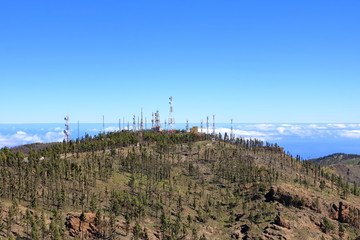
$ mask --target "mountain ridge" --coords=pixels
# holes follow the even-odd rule
[[[2,202],[0,236],[39,239],[41,234],[44,239],[159,239],[163,240],[182,239],[192,240],[217,239],[329,239],[347,238],[354,239],[360,235],[360,190],[330,169],[321,167],[286,154],[281,147],[260,141],[239,138],[235,140],[216,138],[210,135],[181,132],[172,133],[144,131],[141,139],[138,132],[121,131],[109,133],[70,142],[55,143],[41,149],[32,149],[27,152],[15,151],[5,148],[0,150],[0,168],[2,179],[0,190]]]

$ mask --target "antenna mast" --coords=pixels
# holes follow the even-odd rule
[[[133,116],[133,132],[137,131],[136,130],[136,118],[134,114]]]
[[[142,133],[143,129],[143,109],[141,109],[141,115],[140,128],[139,137],[142,142],[143,139],[143,131]]]
[[[203,120],[201,120],[201,125],[200,123],[201,129],[201,133],[203,133]]]
[[[213,115],[213,133],[212,133],[214,137],[215,135],[215,115]]]
[[[172,100],[172,96],[170,96],[169,99],[170,110],[169,113],[168,126],[168,130],[170,131],[174,130],[175,118],[174,120],[173,111]]]
[[[186,120],[186,132],[190,131],[189,130],[189,127],[188,120]]]
[[[161,130],[160,115],[158,109],[155,114],[155,125],[153,129],[154,130],[160,132]]]
[[[64,129],[65,138],[66,142],[69,142],[70,137],[70,133],[69,120],[69,116],[65,116],[67,117],[64,117],[65,123],[66,121],[65,126],[65,131]]]
[[[144,126],[143,117],[143,109],[141,109],[141,116],[140,127],[140,131],[142,131]]]
[[[154,112],[152,112],[152,118],[151,123],[152,121],[152,127],[151,127],[153,130],[154,126]]]
[[[207,123],[206,121],[207,129],[207,134],[209,134],[209,116],[207,116]]]

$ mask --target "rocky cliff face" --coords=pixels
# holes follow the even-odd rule
[[[345,236],[352,239],[348,234],[342,232],[339,226],[342,224],[358,229],[360,228],[360,203],[349,201],[343,199],[325,198],[320,199],[317,194],[302,188],[297,188],[291,185],[285,185],[281,186],[273,186],[265,196],[266,200],[278,204],[279,213],[274,220],[274,223],[267,227],[263,232],[263,239],[298,239],[300,229],[303,229],[312,234],[313,239],[320,239],[322,236],[326,239],[331,235],[346,239]],[[269,234],[269,229],[278,233],[282,237],[265,237]],[[312,239],[310,236],[305,237],[304,239]]]
[[[91,213],[84,213],[83,215],[80,213],[68,213],[65,224],[68,230],[70,236],[75,237],[81,236],[84,237],[95,237],[99,235],[99,232],[96,226],[95,221],[96,217],[95,214]]]

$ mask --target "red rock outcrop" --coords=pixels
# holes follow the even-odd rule
[[[65,224],[68,230],[70,236],[75,237],[79,235],[83,235],[85,237],[90,237],[90,238],[98,235],[99,233],[97,228],[95,224],[95,221],[96,215],[92,213],[84,213],[84,217],[83,220],[85,221],[81,221],[81,213],[68,213],[67,215]]]

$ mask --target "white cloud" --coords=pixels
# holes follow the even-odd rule
[[[344,131],[340,131],[339,134],[340,136],[348,138],[360,138],[360,130],[342,130]]]
[[[277,130],[280,134],[284,134],[284,133],[286,129],[285,127],[278,127]]]
[[[275,129],[277,127],[273,124],[257,124],[253,125],[250,125],[244,126],[248,129],[256,129],[262,131],[271,131]]]
[[[316,124],[311,124],[307,126],[312,129],[326,129],[328,128],[324,126],[320,126]]]
[[[10,135],[0,135],[0,147],[8,146],[9,147],[19,145],[32,143],[39,142],[43,142],[39,135],[36,134],[32,135],[29,134],[23,131],[18,131],[14,134]]]
[[[112,132],[117,131],[120,129],[117,127],[110,126],[110,127],[105,128],[105,132]]]
[[[343,129],[347,128],[347,125],[345,124],[328,124],[329,127],[335,128],[339,128]]]
[[[276,136],[272,133],[257,131],[251,131],[238,129],[234,129],[233,132],[235,135],[235,137],[242,137],[246,139],[252,138],[254,139],[255,138],[264,141],[274,140],[278,140],[281,138],[278,136]],[[216,134],[221,133],[223,136],[226,132],[230,137],[231,130],[230,128],[219,128],[215,129]]]
[[[63,141],[65,135],[64,134],[61,130],[60,132],[47,132],[44,136],[44,138],[43,136],[45,142],[59,142]]]

